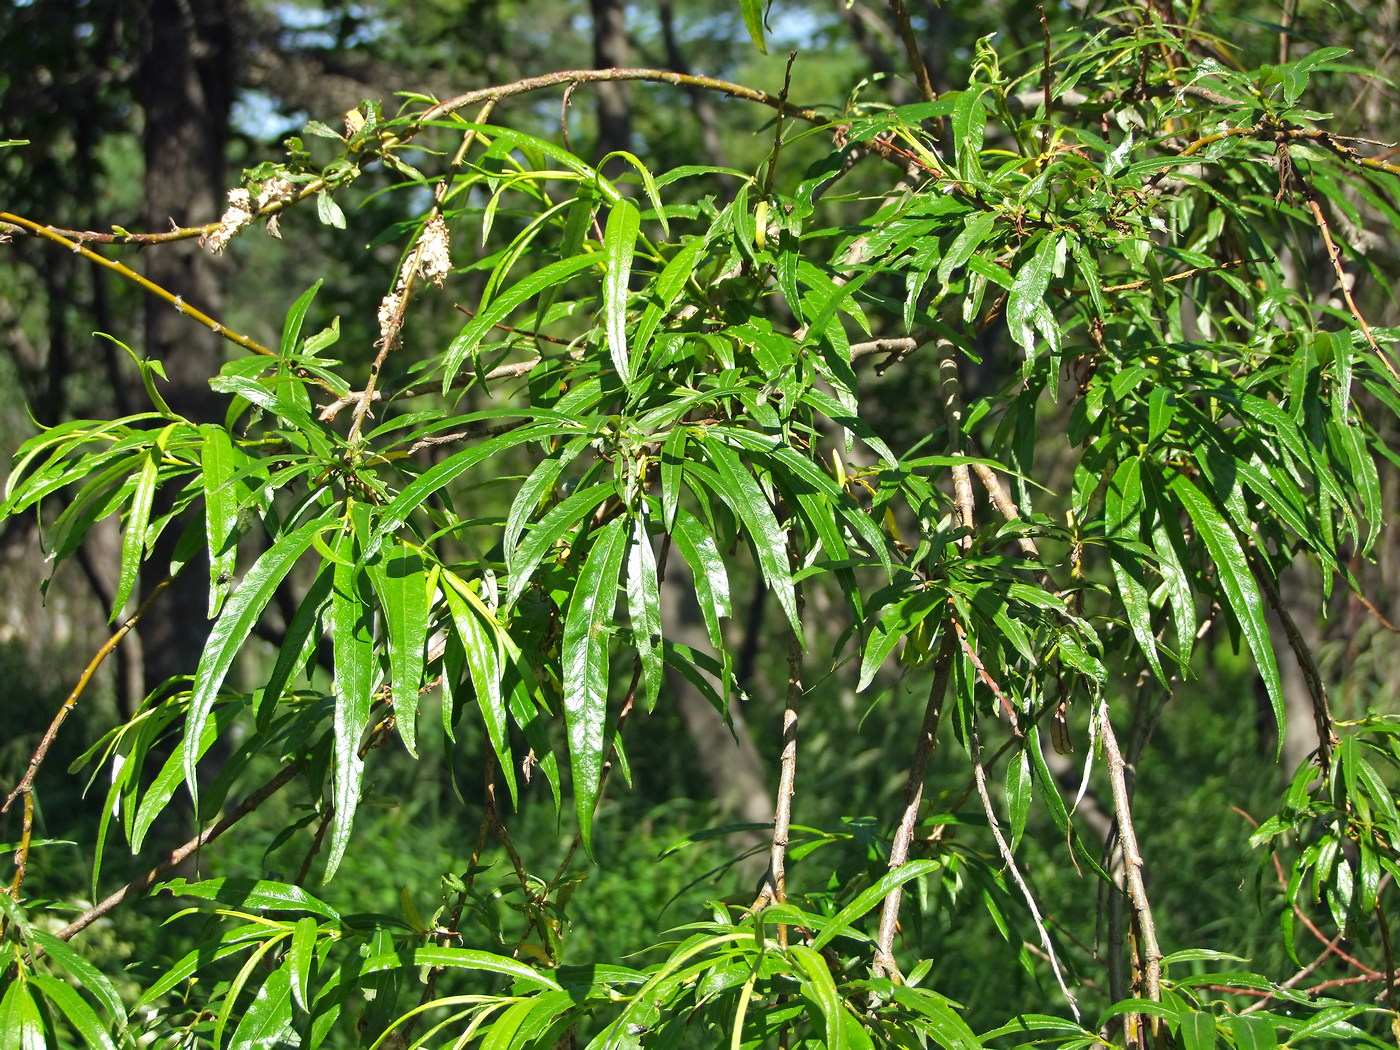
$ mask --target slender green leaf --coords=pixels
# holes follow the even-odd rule
[[[631,385],[632,367],[627,344],[627,303],[632,261],[640,225],[640,212],[630,201],[624,198],[612,205],[604,234],[604,249],[606,268],[603,291],[603,310],[607,340],[613,365],[625,387]]]
[[[252,566],[229,598],[222,613],[213,627],[195,673],[185,734],[185,781],[197,801],[197,775],[198,745],[215,700],[233,662],[285,576],[301,557],[317,535],[332,525],[334,518],[317,518],[281,537]]]
[[[600,528],[584,563],[565,620],[562,645],[564,710],[580,831],[586,849],[591,849],[592,818],[598,795],[605,748],[609,673],[609,645],[619,577],[629,538],[626,518],[616,518]]]
[[[256,992],[252,1001],[248,1004],[229,1044],[229,1050],[262,1050],[299,1045],[300,1040],[293,1022],[291,981],[288,965],[284,964],[273,972]]]
[[[1247,641],[1270,699],[1278,730],[1278,746],[1281,750],[1286,718],[1280,676],[1269,635],[1259,590],[1250,570],[1249,562],[1236,534],[1211,501],[1184,474],[1177,474],[1168,483],[1170,490],[1178,497],[1195,527],[1198,536],[1205,544],[1215,565],[1225,601]]]
[[[29,979],[48,1002],[57,1005],[90,1050],[115,1050],[116,1045],[106,1026],[96,1014],[89,1003],[65,982],[42,974],[32,974]]]
[[[629,617],[642,670],[642,681],[647,711],[653,710],[662,685],[663,663],[660,647],[662,632],[659,585],[656,560],[644,514],[638,514],[628,550],[627,571],[627,593]]]
[[[422,556],[408,547],[395,547],[367,566],[387,628],[392,701],[395,714],[395,725],[408,751],[416,757],[416,724],[419,690],[423,674],[429,607],[426,573]]]
[[[764,35],[763,0],[739,0],[745,24],[751,39],[760,52],[766,54],[767,50]]]
[[[360,750],[369,721],[378,668],[373,635],[372,608],[364,598],[364,577],[355,567],[355,533],[347,527],[339,541],[330,606],[335,672],[334,757],[332,772],[332,797],[333,811],[325,880],[332,878],[345,852],[360,797],[364,763]]]

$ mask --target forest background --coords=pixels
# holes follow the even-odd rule
[[[1385,901],[1395,893],[1396,394],[1378,363],[1393,355],[1397,3],[0,2],[4,451],[21,451],[3,510],[0,783],[16,872],[5,900],[4,1045],[1388,1045],[1397,1013]],[[237,365],[239,345],[275,348],[350,447],[361,429],[399,418],[420,479],[452,460],[465,426],[495,474],[414,508],[424,558],[497,564],[509,595],[429,590],[422,621],[458,627],[413,664],[384,620],[343,636],[333,607],[344,581],[311,560],[270,583],[199,713],[213,611],[251,589],[251,566],[306,521],[276,497],[300,479],[241,465],[208,492],[264,486],[229,517],[232,542],[165,584],[191,503],[165,485],[182,465],[200,490],[211,459],[200,424],[227,432],[231,457],[282,440],[236,415],[260,411],[313,433],[274,381]],[[1237,416],[1260,415],[1298,485],[1297,514],[1271,520],[1264,482],[1224,489],[1203,459],[1205,509],[1182,496],[1183,599],[1154,553],[1166,515],[1123,540],[1130,456],[1094,443],[1105,403],[1140,407],[1145,449],[1191,446],[1185,388],[1154,396],[1161,349],[1097,368],[1103,331],[1065,317],[1102,295],[1176,312],[1162,340],[1235,379],[1259,373]],[[1129,254],[1092,289],[1068,234],[1041,215],[951,227],[924,200],[1065,149],[1120,184],[1122,230],[1155,207],[1152,149],[1186,188],[1222,204],[1189,249]],[[653,364],[658,374],[748,371],[720,392],[636,394],[622,346],[672,324],[646,304],[710,304],[704,329],[674,323],[715,355]],[[175,428],[147,463],[85,488],[110,465],[74,447],[35,470],[72,421],[160,415]],[[867,582],[889,561],[961,557],[1014,588],[993,612],[970,583],[938,595],[971,603],[938,627],[931,577],[898,596]],[[366,566],[385,521],[348,508],[400,505],[373,480],[344,480],[344,532],[305,533],[323,567]],[[581,621],[571,610],[642,548],[616,521],[681,550],[634,596]],[[367,713],[347,757],[334,712],[356,638],[398,726]],[[597,419],[582,445],[539,432],[546,470],[495,428],[506,405]],[[435,112],[431,102],[561,69],[646,68],[662,74],[583,83]],[[462,717],[491,678],[460,633],[472,634],[549,719]],[[537,136],[394,152],[428,124],[393,124],[401,111]],[[1208,133],[1258,148],[1243,182],[1179,166]],[[589,360],[627,390],[624,409],[559,400]],[[447,287],[412,297],[405,272],[432,283],[424,230],[451,218]],[[513,532],[509,549],[448,556],[432,545],[482,523]],[[840,315],[812,379],[790,382],[812,321]],[[292,177],[245,231],[229,189]],[[568,285],[578,252],[622,268],[621,291]],[[448,381],[489,332],[473,384],[429,407],[416,390]],[[704,429],[751,417],[799,457]],[[687,436],[667,454],[620,437],[638,418]],[[381,419],[356,407],[391,344]],[[264,700],[275,677],[299,714],[271,732]],[[764,405],[809,397],[820,412],[769,426]],[[1046,342],[1045,401],[1014,409]],[[82,670],[115,628],[141,609],[88,684]],[[465,169],[485,173],[457,212],[443,192]],[[1210,323],[1258,356],[1221,365]],[[1135,798],[1136,837],[1123,858],[1120,787]],[[933,723],[924,699],[951,687],[967,698]],[[715,253],[684,290],[667,261]],[[598,465],[653,457],[648,470],[600,481]],[[683,500],[667,463],[699,456]],[[1223,283],[1269,256],[1283,274]],[[663,242],[662,214],[705,237]],[[1238,333],[1273,321],[1283,350]],[[50,746],[40,744],[67,698],[77,701]],[[1311,431],[1300,399],[1332,406]]]

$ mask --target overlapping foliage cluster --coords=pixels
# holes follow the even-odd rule
[[[294,301],[275,349],[231,332],[163,288],[173,307],[232,336],[238,350],[209,382],[227,408],[223,420],[189,420],[163,401],[161,368],[133,348],[151,406],[136,416],[55,424],[17,453],[0,515],[41,514],[50,558],[63,563],[103,518],[123,521],[112,647],[161,597],[141,580],[162,533],[179,535],[163,574],[208,573],[212,633],[192,680],[170,680],[95,745],[83,766],[106,792],[91,884],[119,843],[136,850],[188,792],[200,832],[158,867],[56,929],[28,881],[36,761],[9,801],[26,813],[5,919],[4,1045],[127,1045],[149,1033],[174,1045],[675,1046],[1268,1046],[1376,1038],[1396,1004],[1313,995],[1193,945],[1160,945],[1132,807],[1132,772],[1159,702],[1190,681],[1201,640],[1231,639],[1251,658],[1278,723],[1285,717],[1280,660],[1305,668],[1319,747],[1255,838],[1288,866],[1284,935],[1302,968],[1295,920],[1361,941],[1379,962],[1356,964],[1388,989],[1395,972],[1385,914],[1396,873],[1396,722],[1340,724],[1276,581],[1295,563],[1313,564],[1328,587],[1351,588],[1383,522],[1380,426],[1400,413],[1393,330],[1366,322],[1351,293],[1369,236],[1397,229],[1394,166],[1308,108],[1310,79],[1348,74],[1344,51],[1321,47],[1277,66],[1244,71],[1202,26],[1165,21],[1150,4],[1117,11],[1014,56],[978,40],[969,82],[937,95],[912,48],[916,103],[811,109],[779,92],[649,70],[564,72],[440,101],[411,95],[392,116],[366,103],[338,130],[312,123],[335,157],[305,147],[248,171],[221,222],[183,232],[219,247],[254,222],[314,205],[333,238],[361,172],[387,166],[416,216],[383,230],[370,250],[397,249],[371,362],[343,349],[338,320],[319,327],[315,285]],[[788,668],[778,795],[762,884],[638,945],[627,959],[578,959],[563,949],[570,863],[542,878],[510,837],[507,805],[544,783],[587,856],[600,798],[620,789],[648,727],[629,715],[668,704],[667,673],[689,680],[723,712],[740,696],[726,623],[737,614],[732,581],[755,572],[782,620],[772,661]],[[458,812],[467,859],[433,918],[347,915],[316,895],[354,849],[362,802],[386,749],[426,750],[480,729],[487,805]],[[770,110],[770,155],[756,172],[694,164],[658,171],[630,152],[591,161],[503,116],[513,96],[619,78],[685,84]],[[872,698],[908,748],[881,758],[907,785],[885,814],[797,843],[792,804],[802,798],[803,697],[829,676]],[[1044,982],[1043,1008],[978,1034],[930,975],[941,946],[923,935],[943,899],[979,894],[1009,943],[997,949]],[[129,998],[80,936],[98,918],[164,891],[204,918],[205,940]],[[304,806],[269,849],[298,841],[306,857],[296,877],[174,877],[181,862],[286,793]],[[1034,810],[1057,827],[1059,864],[1080,866],[1108,921],[1096,953],[1059,926],[1018,857]],[[862,378],[931,364],[938,378],[922,441],[892,446],[868,413]],[[663,631],[662,580],[688,567],[709,647],[691,646]],[[503,924],[476,864],[493,837],[510,855],[519,907]],[[467,319],[446,347],[415,340],[415,311],[456,300]],[[110,268],[114,249],[6,212],[12,234],[48,238]],[[920,794],[937,740],[937,762],[965,773],[965,790],[939,813]],[[1112,841],[1086,845],[1077,809],[1091,788],[1115,814]],[[857,163],[889,172],[884,194],[844,191]],[[281,624],[273,661],[244,658],[270,622]],[[855,848],[856,862],[824,868],[823,841]],[[743,0],[745,23],[762,46],[761,5]],[[300,600],[283,622],[274,599],[291,584]],[[1291,651],[1275,653],[1269,619],[1283,623]],[[788,866],[816,872],[790,893]]]

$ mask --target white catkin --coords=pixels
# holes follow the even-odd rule
[[[205,243],[212,253],[220,254],[234,235],[253,220],[253,212],[251,196],[248,190],[241,188],[235,188],[228,191],[228,207],[221,218],[219,227],[208,236]]]

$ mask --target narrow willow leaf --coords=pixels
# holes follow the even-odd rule
[[[288,967],[285,963],[272,973],[258,990],[247,1007],[228,1045],[230,1050],[265,1050],[272,1047],[297,1045],[299,1041],[293,1021],[291,980]]]
[[[975,212],[965,218],[963,230],[955,239],[941,259],[938,266],[937,275],[940,284],[947,285],[954,271],[965,265],[994,229],[996,217],[994,212]]]
[[[640,212],[625,197],[612,205],[604,234],[604,251],[606,266],[603,290],[603,308],[606,336],[613,365],[624,386],[631,386],[632,370],[627,343],[627,307],[629,280],[636,241],[640,227]]]
[[[115,1050],[115,1044],[106,1026],[97,1015],[90,1004],[65,982],[43,974],[29,975],[29,980],[48,1002],[57,1006],[83,1040],[89,1050]]]
[[[719,440],[704,440],[703,445],[721,483],[716,495],[728,505],[743,523],[765,579],[781,605],[800,643],[803,638],[803,629],[798,615],[795,589],[788,561],[786,531],[779,525],[766,497],[757,482],[730,448]]]
[[[305,317],[314,298],[323,284],[323,279],[317,279],[295,302],[286,315],[278,354],[284,362],[295,353],[298,341]]]
[[[585,848],[591,850],[592,817],[598,794],[605,747],[609,672],[609,648],[618,581],[629,538],[626,519],[618,517],[599,529],[580,573],[566,616],[562,645],[564,709],[580,832]]]
[[[212,629],[195,673],[184,740],[196,743],[185,747],[185,780],[197,805],[198,793],[196,770],[199,741],[218,693],[231,666],[282,580],[311,544],[315,536],[332,525],[335,519],[327,517],[316,519],[281,537],[253,565],[228,600],[222,613]]]
[[[367,959],[359,969],[359,974],[363,975],[405,968],[450,968],[473,972],[501,974],[526,984],[555,991],[561,991],[559,984],[548,974],[516,960],[475,949],[431,946],[379,954]]]
[[[648,711],[653,710],[662,685],[663,663],[660,647],[662,632],[659,585],[655,555],[644,515],[639,514],[636,518],[627,560],[627,593],[629,617],[642,672],[642,682]]]
[[[1034,356],[1035,332],[1038,326],[1038,313],[1045,309],[1045,297],[1049,287],[1059,241],[1055,235],[1045,234],[1040,240],[1033,254],[1022,262],[1012,283],[1007,303],[1006,314],[1008,329],[1013,338],[1026,352],[1028,358]]]
[[[42,930],[30,929],[26,935],[33,943],[42,948],[53,961],[64,968],[84,990],[95,997],[121,1028],[126,1028],[127,1014],[121,997],[113,983],[90,962],[74,950],[69,944]]]
[[[292,999],[301,1010],[309,1011],[311,1005],[310,978],[314,963],[315,944],[318,934],[317,922],[310,916],[304,916],[297,920],[287,955],[287,966]]]
[[[115,622],[121,614],[134,588],[144,554],[146,537],[156,488],[160,451],[152,447],[139,474],[126,520],[122,540],[119,578],[109,622]]]
[[[600,259],[593,254],[585,253],[574,257],[562,259],[548,265],[528,276],[482,307],[476,315],[449,344],[441,367],[444,393],[449,389],[468,354],[477,348],[482,338],[496,325],[504,321],[515,308],[545,290],[561,284],[585,268],[598,265]]]
[[[236,877],[227,877],[192,882],[178,878],[162,885],[161,889],[175,896],[189,896],[216,902],[226,907],[239,910],[250,909],[258,911],[293,911],[310,912],[327,919],[337,920],[340,916],[336,910],[298,885],[276,881]]]
[[[671,535],[677,548],[691,569],[696,595],[711,643],[717,650],[723,646],[719,620],[733,615],[727,573],[713,537],[700,521],[687,511],[678,509]]]
[[[229,432],[221,426],[205,424],[199,428],[204,440],[201,450],[201,467],[205,509],[206,540],[208,545],[210,586],[208,612],[210,619],[217,615],[230,588],[236,566],[239,499],[233,480],[235,469],[234,450]]]
[[[500,768],[504,774],[513,803],[517,798],[517,785],[515,775],[515,762],[510,744],[505,698],[502,683],[502,659],[494,633],[483,620],[483,615],[474,602],[475,597],[467,583],[452,573],[446,571],[443,578],[447,585],[443,592],[463,654],[485,727]]]
[[[420,682],[423,674],[429,608],[426,573],[422,555],[406,547],[395,547],[383,555],[382,559],[367,566],[387,628],[392,701],[395,714],[395,725],[409,753],[416,757],[416,722]]]
[[[522,595],[534,572],[549,549],[573,530],[616,490],[613,483],[609,481],[581,488],[552,508],[539,521],[516,551],[507,551],[507,568],[510,575],[505,605],[510,606]]]
[[[330,603],[335,673],[335,699],[332,792],[333,815],[325,878],[329,882],[343,858],[360,798],[363,766],[360,749],[371,711],[377,665],[372,627],[372,610],[362,597],[362,578],[355,568],[355,533],[347,528],[341,536]]]
[[[1200,538],[1205,544],[1215,565],[1225,601],[1239,625],[1252,653],[1270,699],[1278,730],[1278,747],[1281,751],[1286,718],[1280,676],[1269,635],[1262,602],[1257,585],[1251,573],[1247,558],[1233,529],[1209,499],[1184,474],[1176,474],[1168,483],[1169,488],[1177,497],[1191,519]]]
[[[753,42],[760,52],[766,54],[767,50],[764,36],[763,13],[763,0],[739,0],[741,9],[746,27]]]
[[[588,446],[592,438],[586,434],[568,442],[557,453],[542,461],[519,486],[508,513],[502,537],[502,548],[507,551],[513,551],[527,522],[537,511],[541,502],[552,492],[561,472]]]
[[[821,920],[817,929],[817,935],[812,942],[812,948],[819,951],[835,938],[845,933],[855,921],[874,909],[897,887],[913,879],[921,877],[939,869],[943,865],[937,859],[917,859],[905,863],[892,871],[887,872],[831,918]]]
[[[569,428],[558,424],[545,424],[522,427],[458,452],[427,470],[406,487],[384,507],[369,546],[371,552],[377,549],[384,536],[403,526],[412,512],[428,499],[473,466],[509,448],[527,441],[545,438]]]
[[[1113,573],[1131,630],[1158,680],[1165,685],[1167,680],[1160,661],[1151,621],[1151,612],[1143,557],[1134,550],[1140,539],[1140,525],[1143,506],[1140,460],[1136,456],[1125,459],[1119,466],[1105,491],[1106,542]]]
[[[12,980],[0,1003],[0,1044],[11,1050],[46,1050],[42,1018],[25,980]]]
[[[684,426],[678,426],[669,433],[662,445],[660,456],[662,515],[662,526],[668,533],[672,531],[675,524],[685,462],[687,435]]]
[[[821,1010],[825,1023],[825,1038],[822,1045],[830,1050],[846,1050],[845,1027],[841,1016],[845,1013],[844,1002],[836,987],[832,972],[824,957],[812,948],[802,944],[792,944],[787,951],[797,963],[806,979],[802,981]]]
[[[1025,829],[1032,795],[1032,781],[1029,764],[1029,759],[1025,748],[1021,748],[1008,762],[1006,780],[1006,793],[1011,834],[1011,844],[1013,849],[1018,844]]]

